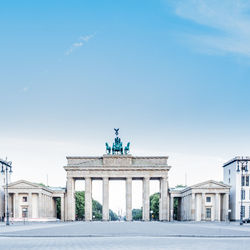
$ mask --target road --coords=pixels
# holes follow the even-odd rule
[[[81,249],[174,249],[172,250],[180,249],[195,250],[216,248],[221,250],[226,249],[236,249],[240,247],[241,250],[250,250],[250,225],[239,226],[238,223],[193,223],[177,222],[171,223],[149,222],[73,222],[71,223],[32,223],[24,225],[20,224],[15,224],[8,227],[0,224],[0,249]]]

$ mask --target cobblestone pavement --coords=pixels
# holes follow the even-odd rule
[[[29,223],[24,225],[19,223],[6,227],[4,224],[0,224],[0,249],[8,250],[9,249],[175,249],[190,249],[194,250],[199,249],[210,250],[213,246],[220,250],[227,249],[236,249],[240,247],[241,250],[250,250],[250,225],[239,226],[239,223],[209,223],[175,222],[171,223],[151,222],[76,222],[62,223],[58,222],[56,223]]]
[[[4,226],[0,226],[0,236],[8,235],[11,236],[40,236],[49,237],[56,236],[54,237],[73,236],[75,237],[80,236],[107,236],[111,237],[126,236],[149,236],[153,237],[174,236],[189,236],[218,237],[216,236],[225,237],[236,236],[241,237],[243,236],[250,237],[250,225],[239,226],[239,223],[211,223],[203,222],[199,223],[185,222],[165,222],[167,223],[159,222],[69,222],[62,223],[59,222],[55,223],[32,223],[24,225],[20,223],[15,224],[8,227]]]
[[[250,250],[250,239],[221,239],[191,238],[186,238],[142,237],[90,237],[78,238],[73,237],[69,238],[0,238],[0,249],[9,250],[14,250],[33,249],[40,250],[38,249],[52,250],[57,249],[64,250],[89,249],[87,250],[96,249],[106,249],[110,250],[115,249],[117,250],[122,249],[131,250],[135,249],[152,250],[160,249],[181,250],[210,250],[214,248],[221,250],[234,250],[240,248],[242,250]]]

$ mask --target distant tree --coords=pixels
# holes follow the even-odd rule
[[[75,209],[76,216],[76,220],[83,220],[85,217],[85,192],[83,191],[76,191],[75,194],[75,199],[76,211]]]
[[[83,191],[76,191],[75,194],[76,215],[76,220],[84,220],[85,218],[85,192]],[[101,220],[102,218],[102,205],[97,201],[93,199],[92,200],[92,215],[93,220]],[[111,210],[109,210],[110,218],[110,220],[117,220],[118,218],[118,216]]]
[[[185,188],[187,186],[180,184],[179,184],[174,187],[176,188]]]
[[[109,216],[111,221],[115,221],[118,220],[118,215],[115,213],[110,209],[109,212]]]
[[[58,219],[61,219],[61,198],[56,198],[56,215]]]
[[[138,220],[136,221],[141,220],[142,220],[142,209],[133,209],[132,212],[132,219],[134,220]]]
[[[152,211],[152,216],[151,214],[152,218],[150,219],[155,220],[159,220],[159,205],[160,193],[154,193],[154,194],[150,196],[150,211]]]
[[[92,200],[92,206],[93,216],[93,220],[101,220],[102,218],[102,206],[98,201],[94,200]]]

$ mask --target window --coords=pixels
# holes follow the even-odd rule
[[[209,197],[206,197],[206,202],[210,203],[211,201],[211,197],[207,196]]]
[[[241,190],[241,199],[244,200],[245,200],[245,190]]]
[[[228,183],[230,183],[230,177],[228,180]]]
[[[206,208],[206,219],[211,219],[211,208]]]
[[[245,206],[241,206],[241,209],[242,217],[245,217]]]
[[[27,202],[27,196],[23,196],[22,199],[23,202]]]
[[[241,182],[241,186],[244,186],[245,184],[245,176],[242,176]]]
[[[230,168],[228,172],[229,172],[229,176],[230,174]]]
[[[246,176],[246,186],[249,186],[249,176]]]

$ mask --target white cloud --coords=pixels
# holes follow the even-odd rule
[[[215,52],[223,52],[241,54],[246,56],[250,56],[250,5],[250,1],[244,0],[178,0],[174,1],[167,1],[174,6],[176,15],[182,18],[187,19],[199,24],[214,29],[209,31],[203,29],[202,33],[206,32],[206,35],[200,34],[189,34],[188,38],[197,45],[201,45],[200,49],[204,49]]]
[[[82,36],[77,40],[81,40],[80,41],[73,43],[70,47],[66,52],[65,55],[69,55],[75,50],[81,47],[86,43],[92,38],[95,36],[95,32],[94,34],[83,36]]]
[[[24,92],[26,92],[30,89],[28,87],[24,87],[22,90]]]
[[[87,42],[96,35],[94,34],[96,33],[93,34],[80,37],[80,40]]]

